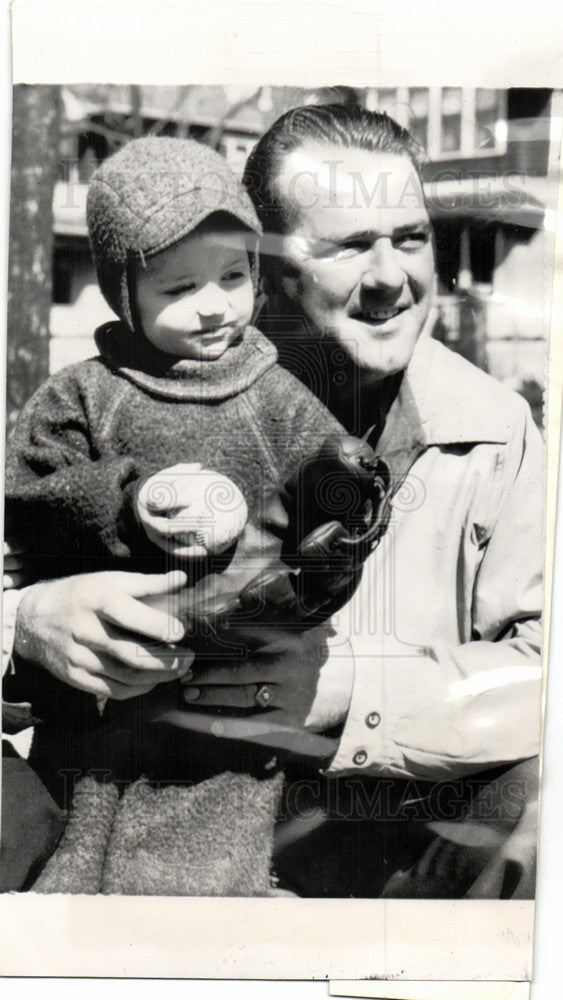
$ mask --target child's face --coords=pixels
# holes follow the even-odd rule
[[[147,270],[139,270],[136,283],[136,303],[143,332],[149,341],[163,352],[182,358],[201,360],[213,360],[220,357],[250,321],[254,305],[254,296],[245,237],[242,232],[231,231],[223,232],[202,226],[196,233],[191,234],[149,260]]]

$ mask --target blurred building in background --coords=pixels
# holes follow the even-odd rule
[[[553,232],[555,179],[550,173],[550,138],[553,142],[552,114],[553,92],[544,89],[404,88],[322,88],[315,90],[265,86],[254,90],[231,87],[163,87],[81,85],[61,88],[62,108],[58,175],[54,191],[53,301],[50,320],[49,371],[96,353],[91,336],[96,326],[113,316],[98,290],[87,241],[85,207],[87,186],[93,170],[127,139],[146,134],[188,136],[207,143],[223,153],[238,176],[257,138],[283,111],[303,103],[338,101],[386,111],[412,132],[428,152],[424,186],[436,234],[439,292],[434,313],[434,335],[526,396],[541,424],[551,282],[546,249]]]

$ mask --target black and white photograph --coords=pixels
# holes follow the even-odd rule
[[[189,898],[192,921],[213,901],[236,921],[235,900],[261,921],[308,912],[313,900],[344,922],[374,913],[393,941],[412,912],[418,935],[437,912],[446,927],[473,912],[475,940],[504,935],[497,962],[470,973],[466,955],[436,979],[526,979],[536,886],[542,709],[545,679],[544,579],[552,573],[553,515],[548,516],[546,474],[548,425],[559,426],[548,392],[558,180],[563,94],[552,86],[492,85],[412,82],[398,64],[394,80],[319,75],[316,85],[235,79],[203,84],[188,70],[178,83],[97,80],[15,83],[12,91],[4,482],[3,737],[0,884],[4,900],[47,908],[58,899],[119,907],[131,896],[140,915],[157,896],[162,914]],[[435,937],[426,958],[400,959],[390,946],[382,967],[336,961],[330,977],[430,979]],[[315,958],[294,978],[322,978]],[[49,965],[30,960],[27,975],[49,974]],[[232,963],[208,976],[237,976]]]

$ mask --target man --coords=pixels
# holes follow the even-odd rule
[[[538,753],[540,709],[540,637],[542,526],[542,445],[525,402],[430,339],[428,331],[434,283],[432,234],[417,167],[417,149],[409,136],[387,117],[339,106],[297,108],[274,125],[256,147],[244,175],[266,231],[265,275],[270,302],[266,331],[278,340],[283,361],[308,383],[352,433],[370,432],[370,443],[389,460],[397,488],[389,530],[365,567],[359,590],[323,632],[262,635],[249,662],[210,667],[185,689],[186,701],[202,709],[254,709],[248,720],[220,718],[220,735],[236,738],[244,732],[269,745],[294,748],[275,863],[282,885],[304,895],[512,895],[533,893],[533,883],[517,874],[506,880],[510,832],[530,815],[526,805],[533,791],[533,775],[517,772],[505,811],[494,809],[494,795],[507,797],[502,768]],[[16,651],[75,681],[78,669],[114,677],[136,690],[133,632],[144,635],[147,628],[138,598],[179,581],[101,574],[36,585],[25,593],[16,618]],[[166,645],[170,632],[167,617],[150,617],[150,639]],[[457,822],[472,797],[473,825]],[[151,663],[166,657],[166,646],[152,646]],[[481,828],[493,816],[495,837]]]
[[[418,169],[419,150],[408,134],[385,116],[336,105],[295,109],[276,122],[250,155],[244,176],[265,230],[263,269],[270,306],[261,327],[277,342],[282,360],[314,390],[352,433],[364,435],[371,428],[370,442],[391,464],[397,489],[389,531],[366,566],[358,592],[332,623],[336,632],[311,705],[302,702],[300,720],[316,729],[341,723],[335,757],[303,788],[303,766],[294,769],[300,799],[292,798],[306,833],[280,852],[278,867],[284,884],[306,894],[380,894],[387,876],[417,859],[432,829],[452,840],[431,844],[424,864],[410,877],[391,879],[388,895],[447,895],[533,892],[533,880],[521,857],[514,887],[502,890],[505,863],[487,853],[478,820],[495,816],[497,840],[510,860],[509,834],[522,814],[533,855],[534,815],[526,804],[536,788],[534,764],[509,773],[519,802],[486,814],[482,804],[506,793],[507,781],[488,769],[537,754],[539,745],[543,516],[542,443],[525,402],[431,339],[428,330],[434,285],[434,255],[431,228]],[[210,670],[204,684],[188,693],[200,706],[251,705],[257,685],[272,682],[269,709],[291,703],[291,695],[271,670],[272,652],[266,647],[242,671]],[[472,785],[489,789],[473,796],[473,826],[447,825],[466,809]],[[457,839],[475,850],[455,853],[450,843]],[[479,771],[482,779],[460,780]],[[286,717],[299,716],[295,705]]]

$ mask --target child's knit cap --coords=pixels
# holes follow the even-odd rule
[[[99,285],[110,307],[134,330],[134,324],[129,292],[131,269],[134,264],[169,247],[187,235],[212,214],[218,212],[228,213],[256,234],[261,234],[261,227],[250,198],[222,156],[206,146],[191,140],[166,137],[146,137],[131,141],[107,159],[93,175],[87,198],[87,224]],[[252,272],[256,280],[257,257]]]

